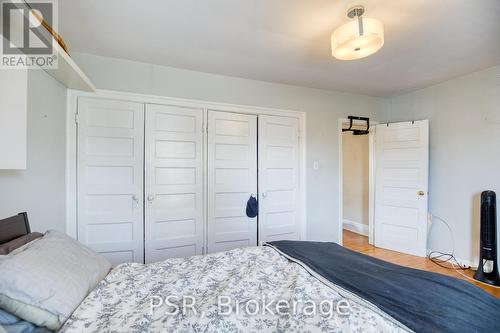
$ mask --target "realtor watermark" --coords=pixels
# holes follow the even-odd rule
[[[31,0],[28,6],[25,1],[17,0],[0,0],[1,33],[2,37],[0,40],[0,69],[21,69],[32,68],[53,69],[57,68],[58,62],[58,57],[54,50],[53,44],[57,43],[47,28],[57,30],[57,5],[54,1],[48,0]]]
[[[336,316],[347,316],[351,314],[352,310],[349,300],[343,299],[337,301],[329,300],[316,301],[312,300],[273,300],[264,295],[262,297],[253,299],[247,299],[243,301],[236,300],[229,296],[220,296],[217,298],[216,311],[219,316],[244,315],[246,316],[271,315],[283,316],[288,315],[294,316],[298,315],[303,316],[313,317],[318,315],[326,319],[331,319]],[[175,316],[180,315],[184,316],[191,315],[204,317],[205,313],[200,311],[195,297],[191,296],[186,296],[170,295],[165,297],[157,296],[151,296],[150,300],[151,304],[151,315],[157,314],[160,310],[160,315],[169,316]]]

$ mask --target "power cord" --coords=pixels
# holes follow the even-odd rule
[[[441,221],[449,230],[452,241],[452,249],[451,253],[446,253],[439,251],[431,251],[428,256],[431,261],[432,262],[441,267],[448,269],[453,269],[459,274],[467,279],[472,281],[475,283],[480,283],[490,287],[496,288],[500,288],[500,287],[491,285],[474,279],[467,275],[461,272],[462,271],[471,269],[471,267],[467,265],[462,265],[457,259],[454,255],[455,248],[455,244],[453,232],[451,228],[447,222],[443,219],[438,216],[432,215],[432,220],[436,219]],[[444,264],[449,263],[451,267]]]
[[[431,251],[428,256],[431,261],[437,265],[444,268],[449,269],[456,269],[455,265],[461,270],[468,270],[472,268],[468,265],[464,265],[460,264],[453,254],[449,254],[438,251]],[[451,266],[443,265],[448,262]],[[446,259],[441,259],[444,257]]]
[[[451,253],[446,253],[439,251],[431,251],[428,256],[431,261],[441,267],[448,269],[455,269],[454,263],[461,270],[467,270],[471,268],[471,267],[467,265],[463,265],[458,261],[454,255],[455,249],[455,244],[454,235],[452,230],[448,223],[443,219],[438,216],[434,215],[432,217],[433,220],[436,219],[441,221],[448,229],[451,237],[452,243],[452,249]],[[451,263],[452,267],[444,265],[446,263]]]

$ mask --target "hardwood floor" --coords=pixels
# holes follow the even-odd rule
[[[355,251],[393,263],[400,265],[422,270],[434,272],[463,279],[480,287],[500,299],[500,288],[497,288],[480,283],[466,278],[453,269],[446,269],[435,264],[428,259],[379,248],[373,246],[368,243],[368,238],[350,231],[344,230],[343,235],[343,244],[345,247]],[[472,277],[475,271],[471,270],[462,271],[460,272]]]

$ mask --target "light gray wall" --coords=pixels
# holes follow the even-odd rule
[[[486,190],[495,190],[500,200],[500,65],[404,95],[388,99],[388,106],[386,120],[395,121],[418,119],[430,119],[430,148],[429,211],[447,221],[453,230],[456,256],[476,263],[479,250],[480,192]],[[448,230],[440,221],[435,221],[430,231],[429,240],[429,248],[448,252],[451,248],[451,240]]]
[[[33,231],[45,231],[50,228],[65,231],[65,150],[66,88],[60,84],[42,70],[29,70],[28,77],[27,146],[27,170],[0,170],[0,218],[11,216],[23,211],[27,211],[30,219],[30,223]]]
[[[303,111],[307,113],[307,205],[308,239],[335,241],[339,241],[338,200],[338,119],[351,115],[367,115],[373,117],[384,105],[383,100],[371,97],[284,85],[229,77],[129,61],[84,54],[73,53],[73,57],[98,88],[192,99]],[[312,170],[313,161],[319,161],[320,170]]]
[[[194,99],[305,111],[307,115],[308,239],[338,241],[338,144],[337,121],[351,114],[366,115],[381,121],[399,121],[415,119],[430,119],[430,212],[449,221],[455,237],[456,256],[475,261],[478,252],[479,212],[479,192],[489,188],[500,194],[500,66],[495,67],[401,96],[384,99],[241,79],[82,54],[72,55],[99,88]],[[30,71],[28,79],[28,170],[13,171],[0,169],[0,218],[25,210],[29,212],[34,230],[56,229],[65,231],[64,212],[65,119],[66,89],[42,71]],[[448,251],[451,244],[448,232],[438,221],[430,229],[429,248]],[[320,170],[312,169],[312,161],[319,161]]]

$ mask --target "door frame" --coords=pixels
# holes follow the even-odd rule
[[[380,122],[370,119],[369,140],[369,186],[368,190],[369,192],[368,225],[369,229],[368,234],[368,241],[372,246],[374,243],[374,224],[375,202],[375,172],[376,162],[374,150],[375,146],[375,126]],[[342,129],[344,124],[349,124],[349,119],[345,118],[338,119],[339,161],[339,187],[338,191],[339,207],[339,213],[338,217],[339,225],[339,244],[343,246],[343,170],[343,135]]]
[[[78,98],[85,97],[135,102],[147,104],[154,104],[171,105],[202,108],[204,113],[204,122],[203,126],[204,134],[204,161],[207,157],[206,145],[207,139],[207,118],[208,110],[258,115],[267,115],[299,118],[299,134],[300,176],[299,187],[301,192],[299,213],[300,223],[300,240],[307,240],[307,208],[306,204],[307,192],[306,165],[307,167],[306,113],[302,111],[297,111],[273,108],[258,107],[254,106],[212,102],[202,100],[177,98],[153,95],[123,92],[99,89],[94,92],[87,92],[71,89],[67,89],[66,119],[66,156],[65,175],[66,233],[76,239],[78,235],[77,230],[77,146]],[[204,166],[203,185],[205,195],[207,188],[206,166]],[[204,220],[206,226],[207,220],[207,205],[204,197]]]

